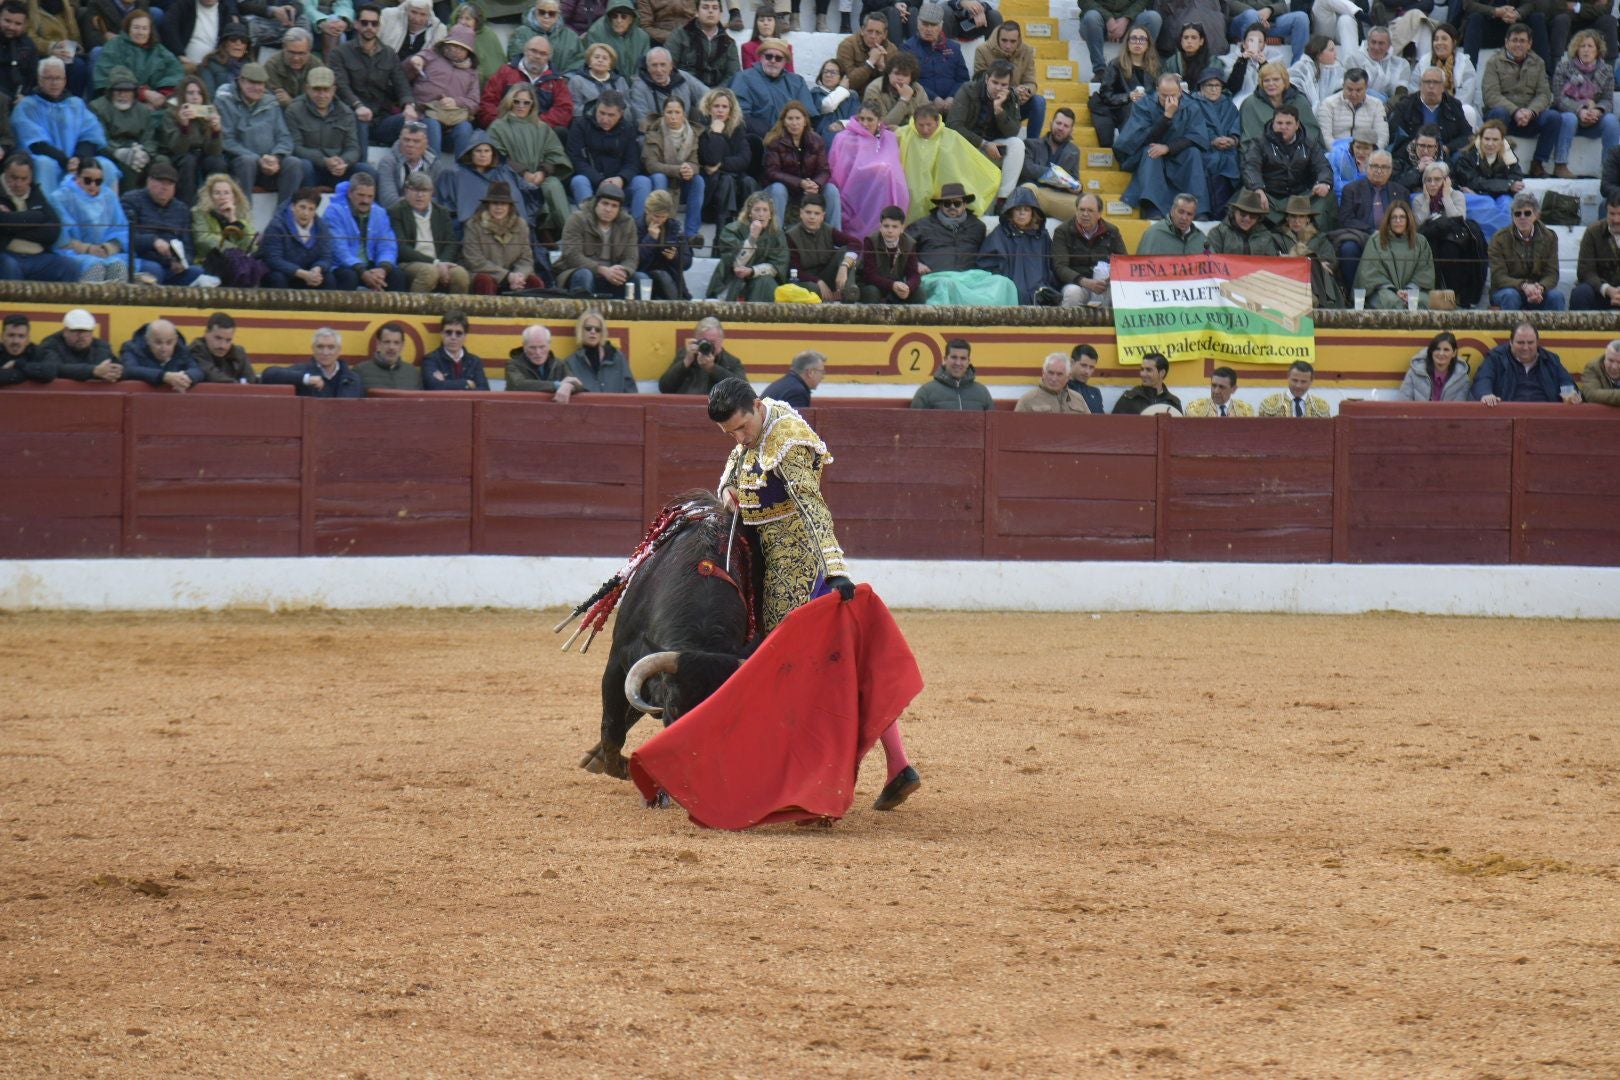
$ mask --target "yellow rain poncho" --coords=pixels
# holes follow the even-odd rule
[[[898,129],[900,156],[911,199],[906,224],[924,217],[933,210],[932,198],[937,195],[943,182],[959,182],[974,197],[973,208],[980,213],[989,213],[1001,184],[1001,169],[955,132],[941,123],[932,136],[925,139],[918,133],[914,124],[907,124]]]

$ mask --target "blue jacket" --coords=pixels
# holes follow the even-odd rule
[[[461,361],[462,376],[455,376],[452,362],[442,346],[424,356],[422,364],[422,386],[424,390],[465,390],[473,387],[486,391],[490,389],[482,360],[468,351],[464,351]],[[443,374],[443,379],[436,378],[436,374]]]
[[[784,105],[795,100],[803,104],[811,117],[818,115],[812,103],[809,87],[799,74],[785,71],[775,80],[768,78],[761,66],[755,66],[738,72],[731,80],[730,87],[737,96],[748,132],[762,138],[776,122]],[[961,61],[958,51],[959,66]]]
[[[575,175],[587,177],[593,193],[603,179],[610,176],[623,177],[626,181],[642,174],[640,137],[633,124],[623,116],[612,130],[603,130],[591,114],[583,114],[571,120],[567,135],[567,154],[573,164]]]
[[[960,87],[969,80],[969,75],[960,46],[946,38],[941,38],[942,49],[921,41],[920,37],[914,35],[900,46],[919,61],[920,73],[917,82],[926,89],[930,98],[953,98]]]
[[[132,339],[124,344],[120,351],[119,362],[124,366],[123,376],[125,380],[140,381],[155,386],[162,385],[163,374],[177,372],[185,373],[193,383],[200,384],[206,380],[205,374],[188,348],[184,336],[180,334],[173,354],[167,362],[160,362],[152,355],[145,336],[148,325],[143,325],[136,330]]]
[[[387,211],[375,201],[369,209],[363,239],[361,228],[354,215],[348,199],[349,180],[336,185],[323,217],[331,237],[333,263],[341,267],[357,267],[365,269],[381,266],[391,267],[398,262],[398,246]]]
[[[790,371],[768,386],[761,396],[782,402],[796,409],[805,409],[810,407],[812,402],[812,390],[797,372]]]
[[[1543,348],[1538,348],[1538,362],[1526,376],[1522,366],[1512,354],[1510,343],[1501,343],[1486,353],[1472,384],[1471,397],[1477,401],[1488,395],[1495,395],[1505,402],[1514,402],[1522,382],[1528,377],[1537,399],[1555,403],[1560,401],[1563,389],[1574,387],[1574,380],[1563,366],[1559,357]]]
[[[365,397],[365,388],[360,376],[345,362],[339,359],[336,374],[319,390],[303,382],[305,375],[320,375],[321,371],[317,362],[313,358],[301,364],[266,368],[260,377],[263,384],[295,386],[297,396],[356,399]]]
[[[279,209],[261,237],[259,255],[272,271],[291,276],[295,271],[319,268],[328,276],[334,269],[332,245],[330,230],[321,216],[317,215],[313,222],[310,241],[307,245],[300,240],[294,226],[290,203]]]
[[[1012,280],[1017,290],[1019,304],[1033,305],[1035,291],[1042,286],[1056,287],[1052,264],[1052,244],[1035,194],[1025,185],[1015,190],[1001,213],[1000,224],[986,238],[979,253],[978,267]],[[1019,206],[1031,206],[1036,210],[1031,229],[1021,230],[1012,227],[1010,211]]]
[[[66,250],[69,241],[97,244],[113,241],[127,247],[129,238],[128,222],[121,204],[109,185],[103,185],[99,194],[92,196],[79,187],[73,174],[64,176],[56,191],[48,196],[62,223],[62,228],[57,240],[57,251]]]
[[[153,245],[157,239],[181,241],[190,261],[195,261],[195,249],[191,235],[191,216],[190,207],[177,198],[171,199],[167,206],[159,207],[144,187],[127,192],[122,197],[122,205],[131,226],[134,249],[137,257],[154,261],[163,261]]]

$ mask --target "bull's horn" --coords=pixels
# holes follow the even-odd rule
[[[627,674],[625,682],[625,694],[630,704],[642,712],[655,718],[661,717],[663,709],[644,701],[640,693],[646,680],[658,674],[665,673],[674,674],[678,668],[678,652],[665,651],[647,655],[636,662]]]

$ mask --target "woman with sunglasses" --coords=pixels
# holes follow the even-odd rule
[[[576,391],[595,393],[638,393],[638,388],[627,357],[613,343],[608,336],[604,315],[593,309],[587,309],[578,319],[576,325],[576,349],[565,358],[566,378],[578,384]]]
[[[99,159],[89,158],[80,162],[76,173],[65,178],[55,191],[46,194],[61,220],[62,227],[55,246],[58,253],[72,260],[79,268],[81,284],[124,283],[129,280],[128,262],[124,246],[129,230],[127,217]]]

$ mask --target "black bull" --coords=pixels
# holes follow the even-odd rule
[[[685,525],[637,570],[616,612],[610,653],[603,673],[601,740],[583,756],[580,767],[626,779],[629,771],[622,753],[628,731],[643,715],[626,697],[626,676],[639,659],[661,653],[679,653],[671,669],[650,678],[640,692],[647,703],[660,707],[665,727],[706,699],[735,671],[751,647],[748,610],[736,584],[720,574],[699,572],[704,561],[724,569],[731,516],[711,494],[687,495],[686,499],[711,505],[713,512]],[[748,546],[733,538],[729,575],[736,581],[752,584],[759,578]]]

